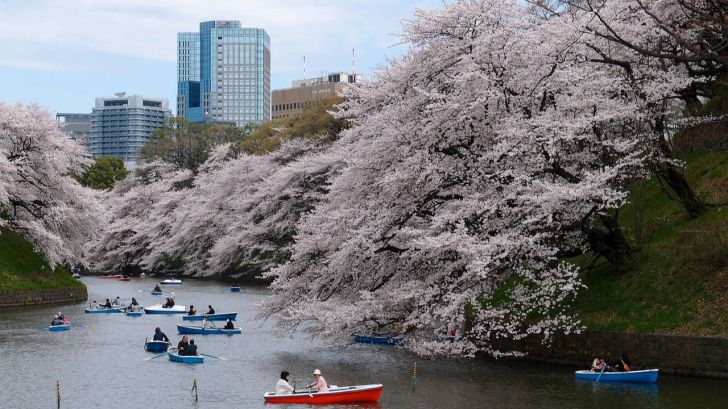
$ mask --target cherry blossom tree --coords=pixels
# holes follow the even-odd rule
[[[83,149],[74,141],[64,136],[47,111],[35,105],[11,105],[0,103],[0,222],[29,239],[45,256],[51,264],[62,263],[69,265],[84,264],[86,260],[83,245],[97,230],[102,211],[94,192],[78,184],[70,175],[80,173],[89,160],[84,157]]]
[[[627,183],[644,175],[649,161],[667,160],[642,142],[655,132],[652,126],[660,116],[678,116],[680,107],[669,99],[691,82],[682,68],[648,61],[627,72],[617,65],[602,63],[603,56],[584,40],[585,22],[570,15],[538,16],[535,8],[512,1],[457,1],[436,11],[420,11],[405,27],[404,40],[412,45],[409,53],[380,72],[375,80],[356,89],[343,106],[355,124],[334,147],[347,161],[323,202],[299,224],[291,262],[272,271],[274,295],[262,306],[261,316],[277,315],[284,328],[296,329],[303,320],[311,333],[332,340],[344,341],[353,333],[385,332],[406,336],[409,348],[421,353],[471,353],[479,350],[499,354],[493,341],[538,336],[548,342],[555,333],[578,331],[579,322],[568,310],[569,302],[581,287],[577,268],[561,258],[591,250],[601,253],[616,265],[622,264],[630,249],[610,211],[625,203]],[[455,343],[432,342],[432,335],[448,325],[466,329],[467,338]]]

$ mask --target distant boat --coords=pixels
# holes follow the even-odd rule
[[[151,295],[159,296],[162,295],[162,291],[156,291],[152,290],[151,293]]]
[[[188,355],[179,355],[175,352],[171,352],[176,350],[176,348],[170,348],[168,351],[168,356],[170,361],[189,364],[196,363],[204,363],[204,357],[200,355],[186,356]]]
[[[103,275],[102,278],[107,279],[118,279],[122,277],[122,275],[118,274],[105,274],[107,275]]]
[[[84,310],[85,313],[118,313],[122,312],[127,308],[125,307],[114,307],[110,308],[102,307],[98,307],[96,308],[89,308]]]
[[[380,384],[333,387],[329,389],[329,392],[312,392],[308,390],[297,390],[289,394],[278,395],[273,392],[268,392],[264,394],[265,403],[298,404],[338,404],[359,403],[378,402],[384,385]]]
[[[238,286],[232,286],[230,289],[231,292],[240,292],[241,290],[242,289]]]
[[[400,337],[380,336],[374,336],[354,335],[354,342],[359,343],[374,344],[391,345],[395,345],[399,346],[404,344],[404,340]]]
[[[204,328],[200,326],[193,326],[177,325],[177,327],[179,334],[197,334],[201,335],[210,334],[221,334],[228,335],[241,334],[241,329],[239,328],[230,329],[218,328],[209,328],[211,327]]]
[[[75,279],[80,279],[82,278],[81,274],[77,273],[75,273],[71,276]]]
[[[187,315],[183,317],[183,320],[190,321],[200,321],[204,319],[208,321],[224,321],[228,319],[232,320],[236,320],[237,312],[227,312],[225,313],[208,314],[196,315]]]
[[[56,325],[50,325],[48,328],[49,331],[57,332],[58,331],[65,331],[70,329],[70,323],[66,324]]]
[[[162,304],[157,304],[152,306],[143,308],[146,314],[183,314],[187,313],[187,307],[180,305],[176,305],[172,307],[166,308],[162,307]]]
[[[157,352],[155,353],[163,352],[167,351],[170,346],[169,342],[165,341],[153,341],[155,340],[149,341],[145,340],[145,342],[144,349],[149,352]]]
[[[140,317],[143,315],[143,311],[126,311],[123,313],[127,316],[132,317]]]
[[[656,383],[659,375],[659,369],[648,369],[646,370],[640,370],[624,372],[594,372],[590,370],[583,370],[575,371],[575,379],[603,382],[643,383]]]
[[[119,281],[129,281],[132,279],[129,277],[122,277],[117,280]]]
[[[165,285],[180,285],[182,284],[182,280],[172,277],[168,277],[161,281],[160,284]]]

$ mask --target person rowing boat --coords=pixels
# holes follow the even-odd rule
[[[155,333],[153,337],[153,341],[163,341],[170,342],[169,338],[167,337],[165,333],[163,333],[159,327],[155,327]]]
[[[307,386],[308,390],[309,388],[318,392],[329,392],[328,386],[326,381],[322,375],[321,371],[319,369],[315,369],[313,374],[315,381]]]

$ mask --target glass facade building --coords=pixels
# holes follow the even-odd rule
[[[270,64],[270,39],[265,30],[256,28],[242,28],[239,21],[209,21],[200,23],[200,33],[184,32],[178,34],[178,83],[177,114],[193,122],[225,122],[243,126],[247,123],[259,123],[269,120],[271,115]]]
[[[91,130],[87,148],[90,154],[94,156],[112,156],[121,158],[128,169],[134,169],[137,165],[137,152],[147,141],[154,130],[163,128],[167,119],[172,116],[166,99],[148,98],[138,95],[126,96],[121,92],[116,97],[106,98],[96,98],[95,105],[91,114]]]

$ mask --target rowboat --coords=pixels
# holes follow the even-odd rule
[[[615,382],[638,383],[656,383],[658,379],[659,369],[648,369],[646,370],[640,370],[625,372],[594,372],[590,370],[583,370],[575,371],[575,375],[576,379],[603,382]]]
[[[163,352],[167,351],[170,346],[169,342],[165,341],[146,341],[145,339],[145,342],[144,349],[149,352],[157,352],[155,353]]]
[[[70,329],[70,323],[68,324],[54,325],[50,325],[48,328],[49,331],[55,331],[53,332],[61,331],[65,331]]]
[[[177,348],[170,348],[168,351],[168,356],[170,361],[189,364],[198,363],[204,363],[204,357],[200,355],[186,356],[188,355],[179,355],[175,352]]]
[[[123,313],[127,316],[132,317],[140,317],[143,315],[143,311],[126,311]]]
[[[75,279],[80,279],[82,278],[81,274],[77,273],[75,273],[71,276]]]
[[[156,291],[152,290],[151,293],[151,295],[160,296],[162,295],[162,291]]]
[[[182,280],[176,278],[170,277],[168,277],[166,278],[160,282],[160,284],[165,285],[178,285],[182,284]]]
[[[241,329],[239,328],[230,329],[218,328],[204,328],[201,326],[191,326],[177,325],[178,333],[181,334],[224,334],[226,335],[241,334]]]
[[[129,277],[122,277],[117,280],[119,281],[129,281],[132,279]]]
[[[208,321],[224,321],[228,319],[232,320],[236,320],[237,312],[227,312],[225,313],[208,314],[198,315],[188,315],[183,317],[183,320],[190,321],[200,321],[204,319]]]
[[[382,392],[383,384],[373,384],[371,385],[347,386],[332,388],[327,392],[322,392],[296,391],[290,394],[277,395],[273,392],[268,392],[264,394],[265,403],[305,404],[331,404],[358,403],[377,402]]]
[[[89,308],[84,310],[85,313],[118,313],[122,312],[127,308],[125,307],[113,307],[111,308],[100,307],[96,308]]]
[[[163,308],[161,304],[157,304],[152,306],[143,308],[147,314],[185,314],[187,307],[180,305],[176,305],[172,307],[167,308]]]
[[[111,274],[107,275],[103,275],[102,278],[107,279],[117,279],[122,277],[122,275],[118,274]]]
[[[354,335],[354,342],[359,343],[376,344],[391,345],[395,345],[399,346],[404,344],[404,340],[398,337],[380,336],[374,336]]]
[[[231,292],[240,292],[241,290],[239,286],[232,286],[230,289]]]

